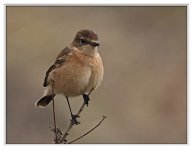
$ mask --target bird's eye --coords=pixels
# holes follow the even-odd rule
[[[83,44],[87,43],[86,42],[86,40],[84,39],[80,39],[80,43]]]

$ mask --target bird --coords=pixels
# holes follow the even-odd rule
[[[104,73],[104,69],[102,60],[98,52],[100,44],[99,42],[98,35],[94,31],[86,29],[87,30],[82,30],[78,31],[73,40],[71,44],[63,49],[61,51],[56,58],[53,64],[50,66],[45,75],[43,86],[45,88],[43,96],[35,103],[35,105],[43,108],[47,106],[51,102],[52,98],[59,94],[65,96],[71,115],[71,120],[74,124],[78,124],[78,121],[75,119],[79,116],[73,114],[72,111],[69,100],[69,97],[73,97],[82,96],[84,101],[84,104],[88,106],[88,103],[90,99],[89,96],[91,92],[96,90],[100,85],[102,81]]]

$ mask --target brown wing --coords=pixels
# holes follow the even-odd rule
[[[46,75],[44,79],[43,87],[44,85],[44,87],[48,86],[48,81],[47,83],[48,77],[50,72],[56,68],[57,68],[63,64],[68,56],[68,55],[72,49],[71,49],[67,47],[63,49],[58,55],[53,65],[47,70]]]

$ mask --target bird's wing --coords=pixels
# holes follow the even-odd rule
[[[52,64],[48,70],[47,69],[46,75],[44,79],[43,87],[44,85],[44,87],[48,86],[48,81],[47,83],[48,77],[50,72],[56,68],[60,67],[65,61],[66,59],[69,55],[69,53],[73,50],[68,47],[67,47],[63,49],[58,55],[53,65]]]

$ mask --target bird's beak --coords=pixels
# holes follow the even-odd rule
[[[99,42],[95,41],[93,42],[91,42],[90,45],[95,47],[100,45]]]

